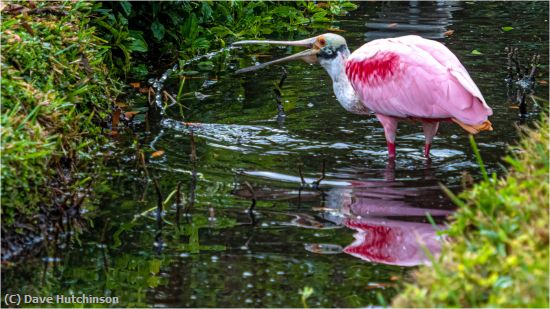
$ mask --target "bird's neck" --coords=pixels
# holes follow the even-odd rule
[[[345,64],[348,57],[337,57],[328,65],[324,66],[326,70],[332,79],[333,83],[333,89],[337,99],[340,103],[347,111],[358,114],[368,114],[370,112],[358,98],[345,72]]]

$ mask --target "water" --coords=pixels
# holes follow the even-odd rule
[[[466,134],[456,125],[443,123],[434,142],[431,164],[422,157],[423,135],[418,123],[400,123],[397,144],[398,157],[394,165],[388,163],[383,130],[375,118],[347,114],[335,100],[329,78],[320,67],[295,62],[287,65],[288,76],[281,91],[285,118],[278,117],[274,89],[283,71],[277,66],[250,74],[232,76],[231,71],[297,50],[273,47],[230,51],[221,64],[226,70],[203,72],[185,81],[183,107],[171,106],[164,115],[137,116],[135,129],[119,133],[103,151],[108,156],[109,168],[101,174],[105,181],[96,193],[98,207],[87,214],[92,218],[86,232],[62,249],[52,246],[15,267],[2,269],[2,293],[18,292],[38,296],[81,294],[119,297],[121,306],[220,307],[302,307],[299,291],[307,286],[315,290],[307,302],[312,307],[354,307],[380,304],[380,296],[389,302],[415,265],[429,264],[424,248],[436,254],[445,239],[435,231],[445,228],[445,219],[455,208],[440,190],[440,183],[459,192],[466,173],[479,180],[479,171]],[[415,33],[444,42],[464,63],[495,113],[491,120],[495,130],[475,136],[489,173],[503,174],[500,158],[517,139],[518,112],[507,102],[505,46],[518,46],[524,57],[539,51],[543,60],[539,80],[548,81],[548,4],[535,2],[432,3],[367,3],[337,22],[352,50],[372,39]],[[155,185],[147,180],[135,157],[139,149],[146,153],[148,175],[156,179],[164,201],[180,182],[183,205],[178,211],[174,197],[158,212]],[[128,102],[135,106],[146,105],[142,94],[128,97]],[[167,89],[176,93],[179,79],[173,76],[166,81]],[[548,100],[548,87],[539,83],[536,91],[538,96]],[[527,123],[537,118],[539,110],[531,105]],[[434,218],[435,226],[426,220],[426,212]],[[502,26],[511,26],[515,29],[504,33]],[[195,148],[196,161],[189,156]],[[483,55],[472,55],[474,48]],[[162,149],[163,155],[151,155]],[[193,131],[194,147],[189,132]]]

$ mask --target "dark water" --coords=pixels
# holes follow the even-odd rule
[[[2,269],[2,293],[23,293],[38,296],[84,294],[98,296],[119,296],[121,306],[219,307],[302,307],[300,290],[309,286],[315,291],[307,301],[309,306],[348,307],[379,305],[390,301],[415,265],[430,264],[426,252],[436,255],[443,239],[434,229],[444,229],[446,216],[454,209],[439,187],[441,183],[458,192],[465,173],[479,179],[478,167],[466,134],[456,125],[442,124],[433,145],[431,165],[422,157],[423,133],[417,123],[400,123],[395,165],[388,164],[383,130],[375,118],[348,114],[336,102],[328,75],[319,67],[296,62],[286,66],[289,75],[282,88],[282,100],[286,117],[278,120],[274,91],[283,71],[278,66],[243,76],[230,75],[233,70],[295,51],[274,47],[231,51],[212,59],[218,69],[187,78],[183,92],[192,94],[182,101],[185,107],[171,106],[165,115],[138,115],[136,128],[121,132],[103,152],[108,155],[110,168],[100,174],[106,178],[97,193],[97,209],[90,211],[91,222],[86,232],[62,249],[51,248],[11,269]],[[548,2],[377,3],[363,2],[358,10],[336,22],[352,51],[369,40],[415,33],[445,43],[463,62],[495,113],[491,120],[495,130],[475,136],[488,171],[503,174],[500,158],[517,139],[518,114],[507,100],[505,45],[517,46],[525,59],[534,52],[542,53],[539,80],[548,81]],[[170,200],[161,213],[157,212],[157,194],[153,182],[148,182],[135,154],[144,150],[149,176],[156,178],[164,201],[180,182],[183,208],[178,223],[175,197]],[[133,107],[146,106],[144,95],[133,95],[127,100]],[[548,87],[538,84],[535,95],[548,100]],[[179,78],[175,75],[168,83],[169,92],[177,92]],[[530,101],[528,123],[537,118],[538,110]],[[158,157],[151,154],[160,150],[165,152]],[[312,29],[314,35],[327,30]],[[515,29],[505,32],[503,26],[510,26]],[[189,154],[196,150],[195,163]],[[474,48],[483,54],[472,55]],[[197,70],[194,63],[186,69]],[[433,224],[425,216],[430,212]],[[446,38],[444,32],[455,30]]]

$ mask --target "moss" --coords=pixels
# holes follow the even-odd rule
[[[406,284],[404,291],[392,302],[395,307],[549,307],[548,292],[549,288],[548,213],[549,209],[548,180],[548,166],[549,162],[548,145],[548,120],[546,116],[538,127],[525,133],[519,146],[513,149],[514,155],[504,158],[511,166],[508,176],[498,179],[494,176],[481,182],[459,196],[457,202],[460,206],[449,229],[444,233],[452,240],[444,245],[441,255],[432,267],[423,267],[414,274],[414,283]]]
[[[88,27],[94,4],[83,2],[39,2],[35,3],[3,4],[2,11],[1,65],[2,71],[1,100],[2,104],[1,123],[1,179],[2,223],[4,230],[9,230],[16,221],[34,222],[40,204],[52,205],[51,183],[53,179],[63,178],[63,183],[76,187],[79,181],[70,174],[74,167],[83,158],[89,158],[95,142],[102,139],[99,123],[105,117],[119,84],[110,78],[107,69],[102,63],[107,47],[103,46],[102,40],[95,36],[95,28]]]

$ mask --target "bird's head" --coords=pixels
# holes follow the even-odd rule
[[[254,44],[273,44],[293,46],[302,46],[310,48],[290,56],[238,70],[235,73],[243,73],[257,70],[273,64],[281,63],[296,60],[303,60],[309,63],[318,63],[328,70],[335,63],[345,60],[350,54],[345,38],[339,35],[330,33],[326,33],[315,37],[297,41],[284,41],[262,40],[253,40],[239,41],[232,44],[233,46],[237,45]]]

